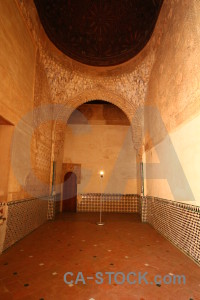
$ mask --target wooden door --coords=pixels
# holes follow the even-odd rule
[[[77,193],[77,179],[76,175],[72,172],[69,172],[65,174],[63,186],[63,206],[62,211],[65,212],[76,212]]]

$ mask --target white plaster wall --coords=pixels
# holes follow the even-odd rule
[[[78,193],[90,193],[94,192],[97,193],[101,191],[99,172],[102,168],[105,172],[103,183],[103,191],[106,193],[137,193],[136,164],[136,154],[135,154],[132,141],[131,130],[129,126],[113,125],[68,125],[65,133],[64,154],[63,163],[81,163],[81,184],[78,185]]]
[[[160,143],[145,153],[146,157],[148,163],[161,163],[163,174],[165,174],[162,179],[152,179],[158,176],[158,172],[151,170],[147,171],[147,176],[153,177],[150,179],[146,179],[146,195],[153,196],[180,201],[185,201],[191,204],[200,205],[200,114],[188,122],[181,125]],[[177,166],[177,161],[178,159],[194,197],[194,201],[192,201],[191,193],[189,192],[187,184],[184,183],[181,171]],[[172,188],[170,187],[169,182],[166,177],[170,178],[172,183]],[[172,153],[174,148],[176,156]]]

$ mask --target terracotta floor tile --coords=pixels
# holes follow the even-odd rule
[[[97,226],[98,214],[88,213],[80,214],[60,214],[54,222],[48,222],[17,243],[1,255],[0,260],[0,300],[11,299],[37,300],[42,299],[49,300],[58,299],[87,300],[91,299],[100,300],[130,300],[170,300],[174,299],[187,300],[200,300],[200,268],[196,264],[147,224],[141,223],[138,214],[103,214],[105,224],[102,228]],[[121,285],[116,284],[113,278],[110,286],[105,272],[122,272],[126,275],[130,272],[145,272],[148,271],[148,280],[153,282],[155,274],[164,276],[168,274],[185,275],[186,279],[186,285],[166,285],[162,282],[160,287],[155,284],[139,284],[131,285],[126,282]],[[63,282],[65,272],[74,272],[74,281],[78,272],[82,272],[87,282],[86,286],[80,283],[71,287]],[[95,283],[95,279],[87,281],[86,276],[95,277],[96,272],[104,273],[104,282],[101,286]]]

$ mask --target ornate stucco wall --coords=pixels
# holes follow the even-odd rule
[[[61,176],[62,170],[63,149],[65,125],[73,109],[90,100],[100,99],[108,101],[116,105],[123,110],[131,123],[137,108],[144,105],[146,92],[155,54],[155,44],[156,38],[154,37],[140,54],[126,63],[112,67],[101,68],[90,67],[74,61],[63,54],[49,41],[40,23],[33,1],[21,1],[15,0],[27,25],[27,27],[37,47],[41,64],[45,72],[51,100],[54,105],[58,104],[61,106],[56,108],[54,114],[58,116],[54,119],[59,119],[59,109],[61,114],[65,114],[65,122],[54,121],[53,128],[53,149],[52,160],[57,161],[57,177]],[[132,133],[134,145],[137,151],[140,147],[143,122],[143,117],[140,113],[132,124]],[[45,97],[45,93],[36,86],[35,91],[38,98]],[[39,82],[42,75],[38,71],[37,76]],[[154,35],[160,36],[160,30]],[[42,98],[39,102],[43,103]]]
[[[138,107],[143,108],[147,104],[156,104],[169,133],[199,111],[199,89],[198,85],[199,77],[199,5],[198,1],[173,1],[164,1],[154,32],[148,44],[137,56],[125,63],[117,66],[96,68],[87,66],[74,61],[63,54],[49,41],[40,23],[33,1],[15,0],[32,38],[33,43],[37,49],[37,60],[42,69],[37,72],[34,92],[37,98],[37,104],[50,103],[54,105],[53,112],[53,124],[49,125],[49,131],[45,130],[44,136],[48,137],[43,148],[38,156],[44,164],[44,170],[40,174],[45,181],[51,174],[52,161],[57,161],[57,177],[61,176],[62,172],[63,149],[65,125],[73,109],[90,100],[99,99],[108,101],[116,105],[123,110],[132,124],[132,137],[135,148],[140,155],[137,160],[141,159],[141,152],[143,140],[144,111],[142,109],[135,119],[134,117]],[[148,151],[155,144],[162,141],[165,135],[162,131],[158,120],[153,119],[147,115],[145,119],[146,128],[150,127],[154,135],[153,144],[149,136],[145,141],[145,147]],[[47,163],[51,156],[51,164]],[[45,85],[39,84],[45,80]],[[58,121],[62,115],[62,122]],[[38,158],[38,169],[40,160]]]

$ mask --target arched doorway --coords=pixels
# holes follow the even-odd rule
[[[71,172],[67,172],[64,177],[63,190],[63,196],[62,211],[65,212],[76,212],[77,194],[77,178],[75,174],[76,173]]]

